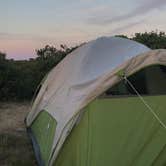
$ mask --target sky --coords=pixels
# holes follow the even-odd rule
[[[1,0],[0,7],[0,51],[7,53],[7,58],[22,59],[35,58],[35,50],[43,47],[48,44],[57,47],[61,44],[65,44],[68,46],[74,46],[97,38],[103,36],[110,36],[122,34],[130,36],[137,32],[142,32],[155,30],[166,31],[166,0],[118,0],[120,1],[112,0]]]

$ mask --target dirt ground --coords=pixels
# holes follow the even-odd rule
[[[30,105],[29,102],[17,103],[9,102],[7,103],[0,103],[0,166],[36,166],[36,163],[31,143],[25,129],[24,120],[26,116],[30,109]]]

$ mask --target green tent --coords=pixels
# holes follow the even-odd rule
[[[130,40],[117,37],[103,37],[85,44],[70,54],[48,74],[44,82],[41,83],[40,90],[26,119],[27,129],[32,141],[36,156],[39,165],[44,166],[99,166],[103,165],[118,166],[162,166],[166,165],[166,92],[166,50],[156,50],[152,51],[145,46]]]

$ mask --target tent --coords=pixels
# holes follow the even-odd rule
[[[54,68],[49,73],[39,87],[40,89],[33,103],[32,108],[26,119],[27,129],[32,141],[38,163],[44,166],[95,166],[107,165],[116,166],[161,166],[166,165],[166,96],[166,50],[151,50],[142,44],[126,39],[118,37],[103,37],[98,39],[91,41],[83,45],[71,53]]]

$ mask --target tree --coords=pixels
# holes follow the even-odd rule
[[[131,39],[141,43],[147,46],[152,49],[162,49],[160,48],[166,49],[166,36],[165,32],[159,31],[161,32],[155,31],[150,31],[152,32],[139,33],[135,33],[134,37],[132,38]]]
[[[0,61],[4,61],[6,58],[6,53],[4,53],[0,51]]]
[[[119,37],[128,39],[129,38],[125,35],[115,35],[115,37]]]
[[[65,45],[60,45],[61,49],[57,49],[56,47],[47,45],[45,47],[37,50],[36,51],[37,56],[38,56],[36,60],[37,60],[38,64],[38,68],[41,72],[42,70],[42,76],[43,76],[48,72],[61,61],[64,57],[75,49],[78,47],[75,47],[69,48]]]

